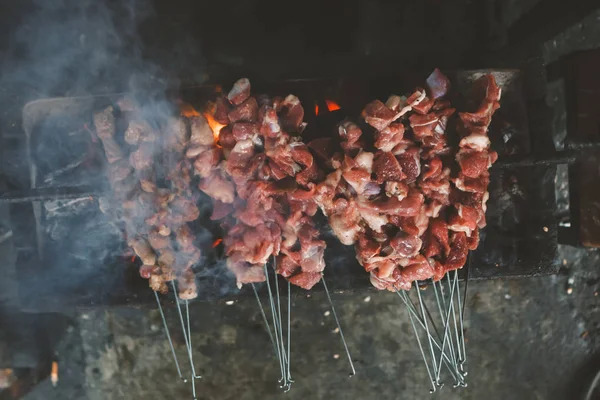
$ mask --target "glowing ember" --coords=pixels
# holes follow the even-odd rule
[[[57,361],[53,361],[52,363],[51,370],[51,379],[52,385],[56,387],[56,386],[58,382],[58,363]]]
[[[222,241],[222,238],[219,238],[215,240],[212,245],[212,248],[216,248]]]
[[[314,111],[316,116],[320,115],[319,114],[319,108],[318,104],[315,104],[315,106]]]
[[[340,105],[339,105],[335,102],[331,100],[325,100],[325,102],[327,106],[329,112],[335,111],[341,109]]]
[[[131,257],[131,261],[132,263],[135,262],[136,256],[135,255]]]
[[[200,116],[200,113],[196,110],[188,103],[181,102],[180,107],[180,111],[181,115],[188,118],[196,116]]]
[[[14,375],[13,370],[9,368],[10,369],[0,369],[0,392],[3,389],[9,388],[12,384],[14,380]]]

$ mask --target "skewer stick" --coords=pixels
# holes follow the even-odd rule
[[[180,321],[185,343],[186,344],[186,348],[188,352],[188,360],[189,358],[192,374],[192,387],[194,396],[194,400],[196,400],[195,391],[195,380],[194,378],[196,375],[195,369],[191,355],[190,347],[186,330],[181,309],[178,298],[177,290],[174,281],[171,281],[174,292],[174,295]]]
[[[283,356],[283,372],[282,377],[283,379],[281,387],[287,390],[289,385],[287,381],[287,363],[288,365],[287,356],[285,350],[282,325],[281,310],[280,294],[278,281],[278,277],[276,271],[276,260],[273,256],[273,271],[275,280],[277,307],[277,322],[276,326],[278,331],[279,340],[278,342],[278,346],[281,346],[281,353]]]
[[[464,331],[464,322],[463,324],[466,302],[467,290],[469,278],[470,270],[470,257],[468,266],[467,264],[467,269],[465,281],[464,295],[463,297],[464,301],[461,308],[461,305],[460,291],[458,291],[458,307],[460,311],[459,315],[460,331],[461,344],[462,348],[463,359],[459,361],[460,369],[464,377],[468,374],[464,369],[464,363],[466,363],[467,358],[466,351]]]
[[[419,324],[425,330],[425,326],[422,320],[411,301],[407,295],[404,291],[399,291],[394,288],[396,293],[404,303],[408,311]],[[454,379],[457,380],[458,378],[453,371],[453,361],[443,352],[443,360]],[[441,350],[441,347],[435,338],[431,337],[432,342],[438,350]],[[419,334],[416,331],[415,334]]]
[[[446,295],[444,294],[445,288],[441,280],[437,283],[439,283],[440,287],[440,291],[443,305],[443,311],[445,315],[449,315],[454,309],[453,302],[453,297],[451,296],[448,297],[448,304],[446,301]],[[457,356],[458,349],[454,345],[454,341],[451,334],[449,338],[451,346],[450,348],[454,362],[455,368],[457,368],[458,362],[458,354]],[[450,276],[446,273],[446,277]]]
[[[186,313],[187,325],[187,329],[188,341],[189,345],[188,350],[191,360],[192,364],[194,364],[193,361],[192,341],[191,334],[190,324],[189,307],[189,302],[186,298],[185,303]],[[202,378],[201,376],[197,375],[196,376],[194,372],[194,379],[198,379]]]
[[[451,286],[451,281],[450,274],[446,275],[449,290],[450,292],[450,299],[448,311],[452,316],[453,321],[454,331],[456,342],[457,360],[461,360],[462,358],[461,352],[460,341],[458,332],[458,328],[456,316],[456,310],[454,302],[454,296],[456,287],[458,282],[457,276],[455,273],[454,280]],[[457,311],[460,313],[460,310]]]
[[[394,290],[399,297],[404,303],[410,315],[414,318],[412,322],[417,321],[423,329],[425,329],[424,318],[421,317],[418,312],[415,305],[412,301],[407,292],[403,291],[399,291],[397,288],[393,287]],[[443,355],[443,360],[447,367],[450,373],[455,380],[459,379],[452,370],[453,362],[446,354],[442,353]],[[426,331],[427,335],[437,349],[441,351],[441,347],[434,337],[431,334],[427,329]],[[439,333],[434,325],[434,329],[439,340],[441,339]],[[424,361],[426,364],[426,368],[429,368],[425,357]],[[418,335],[418,331],[415,330],[415,335]],[[427,311],[427,312],[431,319],[431,314]]]
[[[343,332],[336,313],[334,305],[331,299],[330,294],[325,281],[323,273],[321,276],[321,280],[323,284],[330,306],[340,334],[347,356],[349,362],[352,370],[350,377],[356,375],[356,371],[346,342]]]
[[[264,272],[267,285],[268,292],[271,311],[273,321],[274,329],[274,338],[276,345],[275,345],[277,352],[278,361],[280,366],[281,377],[279,381],[280,383],[283,379],[284,375],[284,369],[283,358],[281,353],[281,349],[279,346],[279,340],[277,326],[277,320],[271,287],[269,280],[268,271],[266,264],[264,264]]]
[[[430,351],[432,359],[433,369],[435,372],[437,369],[435,355],[431,338],[431,335],[428,326],[427,319],[425,316],[423,301],[420,292],[417,281],[415,281],[415,289],[417,293],[418,298],[421,309],[426,332],[429,344]],[[442,386],[437,378],[435,381],[435,386],[440,387]],[[432,380],[432,384],[434,383]]]
[[[251,285],[253,289],[255,297],[259,306],[260,312],[262,316],[264,322],[269,336],[272,343],[274,352],[275,352],[275,356],[278,357],[277,352],[276,344],[271,331],[270,325],[266,316],[262,302],[261,302],[259,297],[255,286],[253,282]]]
[[[454,275],[453,284],[450,295],[450,303],[448,311],[452,314],[453,323],[454,327],[454,333],[456,340],[456,344],[457,360],[459,363],[462,358],[462,349],[460,341],[457,323],[457,319],[456,314],[458,313],[460,318],[461,309],[455,307],[454,300],[454,293],[460,291],[458,284],[458,275],[456,272]],[[459,369],[457,364],[456,373],[461,377],[460,381],[455,382],[455,387],[461,386],[468,387],[464,379],[464,375]],[[448,286],[450,289],[451,281],[450,274],[447,274],[447,280]]]
[[[439,371],[441,371],[441,362],[443,360],[455,381],[456,386],[462,382],[462,377],[459,372],[452,342],[452,336],[448,334],[448,338],[450,341],[450,351],[452,360],[446,360],[449,358],[445,353],[444,348],[440,346],[434,337],[430,334],[428,329],[426,329],[427,333],[435,347],[440,351],[440,360],[437,366],[437,371],[432,371],[435,375],[438,387],[442,387],[444,384],[439,382]],[[422,305],[438,340],[442,343],[442,337],[436,326],[434,319],[425,301],[423,301]],[[407,300],[407,307],[409,303],[412,307],[414,316],[421,322],[421,326],[425,329],[425,326],[421,320],[416,310],[416,306],[413,302],[408,293],[409,292],[404,292]],[[444,324],[444,318],[442,318],[442,324]],[[424,321],[425,316],[423,316]],[[434,353],[435,355],[435,348]]]
[[[177,371],[180,379],[185,383],[187,382],[187,379],[183,377],[178,360],[170,334],[165,316],[162,307],[159,297],[156,291],[153,291],[156,299],[161,317],[163,324],[165,333],[167,337],[170,347]]]
[[[448,335],[449,327],[449,322],[450,315],[443,313],[440,306],[439,310],[442,317],[444,329],[444,333],[441,352],[437,370],[436,381],[439,381],[441,370],[442,365],[441,364],[445,349],[447,340],[450,338],[451,340],[451,335]],[[457,366],[452,349],[453,344],[449,342],[449,347],[451,351],[452,357],[454,362],[453,366],[456,370]],[[437,287],[435,282],[433,282],[436,299],[438,299]],[[438,308],[440,305],[438,300],[438,302]]]
[[[287,392],[291,387],[291,383],[294,382],[291,376],[291,370],[290,372],[291,364],[291,306],[291,285],[288,279],[287,283],[288,289],[287,319],[287,373],[288,385]]]
[[[420,336],[416,326],[414,322],[412,313],[409,310],[409,319],[416,337],[418,345],[430,380],[432,387],[430,390],[430,393],[434,393],[436,390],[436,385],[434,381],[433,377],[431,373],[425,352],[421,343]]]
[[[444,325],[444,341],[447,337],[449,340],[449,345],[450,357],[452,361],[453,368],[457,369],[457,362],[453,343],[452,339],[452,335],[447,335],[448,329],[446,308],[446,304],[443,292],[443,287],[441,283],[433,281],[433,286],[439,313],[442,318],[442,323],[446,318],[446,322]],[[445,352],[445,348],[441,350],[444,355]],[[438,292],[438,283],[440,285],[440,289]],[[439,301],[441,297],[441,302]]]

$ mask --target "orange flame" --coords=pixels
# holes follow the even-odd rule
[[[319,105],[317,104],[315,104],[315,106],[314,110],[315,116],[318,116],[319,114]]]
[[[216,104],[211,102],[208,106],[206,112],[205,110],[204,115],[211,129],[212,129],[215,140],[215,142],[218,140],[220,131],[225,125],[222,124],[215,120],[214,116],[216,109]]]
[[[51,370],[51,381],[53,386],[56,386],[58,382],[58,363],[57,361],[53,361],[52,363]]]
[[[331,100],[325,100],[325,102],[327,106],[329,112],[335,111],[341,109],[340,105],[335,102]]]
[[[181,115],[188,118],[193,117],[200,116],[200,113],[196,110],[189,103],[181,102],[180,107],[180,111]]]
[[[215,240],[212,245],[212,248],[216,248],[222,241],[223,239],[221,238],[219,238]]]

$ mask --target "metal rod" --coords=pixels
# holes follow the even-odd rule
[[[251,285],[253,289],[255,297],[259,306],[260,312],[262,316],[264,322],[269,336],[272,343],[274,352],[275,352],[275,356],[277,357],[277,350],[274,338],[269,324],[261,301],[259,297],[255,286],[253,282]]]
[[[414,332],[417,340],[418,346],[420,350],[430,381],[432,388],[430,389],[430,393],[434,393],[436,390],[436,386],[428,364],[426,355],[420,340],[419,333],[414,322],[413,317],[411,312],[409,311],[408,315]]]
[[[459,322],[460,344],[462,347],[462,359],[459,360],[459,365],[462,373],[464,377],[468,374],[464,369],[464,365],[467,359],[464,332],[464,325],[463,321],[464,313],[464,302],[461,306],[460,290],[457,290],[457,297],[459,313]],[[468,279],[465,282],[465,300],[466,298],[466,291]],[[455,278],[457,279],[458,273],[456,272]]]
[[[433,347],[427,321],[425,314],[422,297],[421,296],[417,281],[415,281],[415,290],[416,290],[420,305],[424,322],[430,349],[431,357],[432,355],[433,371],[437,370],[435,357],[435,353]],[[437,387],[441,386],[440,382],[436,379],[435,384]]]
[[[288,384],[290,385],[294,382],[291,376],[291,285],[288,279],[287,283],[288,289],[287,319],[287,374]]]
[[[193,392],[195,395],[195,381],[194,377],[196,376],[195,368],[191,356],[190,358],[189,344],[182,313],[181,308],[178,301],[178,296],[177,291],[174,280],[171,281],[174,292],[175,300],[178,313],[180,320],[182,330],[186,347],[188,351],[188,360],[189,358],[192,374],[192,384]],[[193,398],[196,400],[196,397]]]
[[[413,305],[408,303],[412,303],[404,291],[399,291],[394,288],[396,293],[404,303],[406,305],[407,309],[419,323],[422,328],[425,329],[425,325],[424,324]],[[441,353],[444,355],[444,361],[450,373],[455,380],[459,379],[455,374],[452,368],[453,362],[445,353]],[[438,350],[441,350],[441,347],[435,338],[431,337],[432,342],[436,346]]]
[[[454,305],[454,294],[456,287],[457,283],[456,274],[452,286],[450,279],[450,274],[446,275],[449,290],[450,292],[450,299],[448,311],[452,316],[455,336],[456,342],[456,347],[458,359],[459,361],[462,357],[461,352],[460,341],[458,333],[458,329],[456,317],[456,311]]]
[[[178,360],[170,334],[166,320],[159,297],[156,291],[153,291],[156,299],[161,317],[163,324],[165,333],[167,337],[170,347],[177,371],[180,379],[185,383],[187,382],[187,379],[183,377]]]
[[[436,297],[436,301],[440,315],[442,316],[443,321],[446,317],[447,313],[445,311],[445,304],[445,300],[443,296],[443,287],[440,282],[435,282],[434,280],[433,284],[435,297]],[[452,360],[452,363],[455,369],[457,367],[457,363],[454,349],[453,346],[452,337],[450,334],[449,338],[450,340],[449,344],[450,356]],[[447,325],[445,325],[445,329],[444,338],[446,337]],[[440,291],[438,292],[437,284],[441,285],[440,286]],[[442,348],[442,354],[446,354]],[[440,303],[440,297],[442,300]]]
[[[442,316],[443,321],[444,319],[444,333],[440,358],[439,363],[438,361],[439,366],[437,370],[436,381],[439,381],[439,379],[442,367],[442,361],[444,353],[446,342],[449,336],[448,337],[449,320],[450,316],[451,315],[447,314],[445,316],[440,307],[440,313]],[[457,367],[456,362],[454,365],[455,369]],[[437,299],[437,290],[435,290],[436,296]],[[449,347],[453,346],[449,343]],[[434,283],[434,289],[435,287],[435,281]],[[439,301],[438,304],[439,306]]]
[[[349,362],[352,370],[352,373],[349,375],[350,377],[356,375],[356,371],[346,342],[336,311],[333,303],[323,275],[322,273],[321,278],[329,303],[341,337],[347,356]]]
[[[277,328],[279,335],[279,339],[278,343],[281,347],[281,353],[283,356],[283,382],[282,387],[287,389],[288,385],[287,378],[287,356],[285,350],[283,335],[283,331],[281,313],[281,307],[279,286],[278,282],[278,278],[276,270],[276,260],[273,256],[273,270],[275,281],[277,305],[277,317],[278,315],[277,324]]]
[[[194,363],[193,360],[192,341],[190,324],[189,307],[189,302],[186,298],[185,303],[187,324],[188,345],[189,344],[188,350],[192,365]],[[197,374],[196,376],[194,371],[194,379],[199,379],[202,377],[198,375]]]
[[[270,305],[273,322],[276,347],[277,352],[278,360],[280,367],[281,377],[279,381],[280,383],[283,379],[284,373],[284,368],[283,359],[279,345],[279,341],[277,327],[277,320],[271,287],[269,280],[268,271],[266,264],[264,264],[264,272],[267,285]]]

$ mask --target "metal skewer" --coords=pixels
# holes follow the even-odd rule
[[[277,352],[276,344],[271,331],[271,328],[265,313],[264,308],[261,301],[259,297],[255,286],[253,282],[251,285],[253,289],[255,297],[259,306],[260,312],[262,316],[264,322],[269,336],[272,343],[274,352],[275,352],[275,356],[278,357]]]
[[[444,292],[444,287],[440,279],[439,283],[439,292],[442,300],[442,304],[440,308],[440,315],[442,315],[445,320],[444,322],[445,330],[444,334],[449,344],[448,349],[452,360],[453,376],[455,380],[453,388],[464,385],[464,378],[458,368],[458,361],[457,348],[455,345],[451,329],[450,312],[452,311],[453,315],[452,316],[454,319],[454,312],[455,308],[453,304],[452,298],[448,298],[449,305],[447,306],[446,298]],[[435,299],[439,302],[438,298]],[[436,291],[436,297],[437,295],[437,289]]]
[[[283,375],[282,373],[283,382],[280,388],[284,388],[287,392],[289,389],[289,384],[287,380],[288,360],[284,344],[281,311],[280,293],[279,289],[278,278],[276,271],[276,260],[273,256],[273,270],[274,274],[276,291],[277,309],[277,322],[276,326],[278,331],[279,340],[278,345],[282,346],[281,347],[281,351],[283,364]]]
[[[440,282],[432,282],[437,308],[442,325],[443,337],[436,327],[436,320],[430,311],[418,286],[418,282],[414,282],[418,300],[418,306],[414,303],[408,292],[398,290],[394,287],[393,289],[403,302],[409,314],[410,322],[417,339],[420,351],[430,380],[432,393],[443,386],[440,380],[442,365],[446,366],[448,371],[455,381],[454,387],[466,387],[465,374],[459,366],[464,357],[465,352],[464,339],[464,329],[461,321],[464,315],[464,304],[460,298],[460,288],[456,271],[453,278],[447,273],[448,292],[444,291],[445,285]],[[424,349],[421,337],[423,331],[426,335],[429,346],[429,353]],[[421,333],[417,328],[418,324],[423,328]],[[455,294],[459,305],[455,304]],[[431,365],[428,359],[431,358]],[[430,329],[435,333],[435,337]]]
[[[419,349],[421,353],[426,369],[428,375],[432,386],[429,393],[434,393],[436,390],[436,386],[431,372],[429,366],[425,352],[421,343],[420,336],[415,324],[413,318],[412,312],[409,311],[409,319],[416,337]]]
[[[321,278],[328,300],[335,320],[346,352],[348,360],[350,364],[352,371],[350,377],[356,375],[356,371],[346,342],[343,332],[336,313],[335,308],[331,299],[323,274],[322,273]]]
[[[424,323],[417,311],[414,305],[410,299],[404,291],[399,291],[395,289],[397,295],[399,296],[406,306],[409,313],[419,324],[424,330],[425,328]],[[453,370],[454,362],[443,352],[443,360],[453,378],[456,380],[458,379]],[[431,337],[432,342],[437,349],[441,351],[441,347],[435,337]],[[419,334],[416,330],[414,334]],[[439,332],[438,335],[438,340],[439,338]],[[426,363],[426,367],[428,366]]]
[[[427,319],[425,315],[424,307],[422,297],[420,293],[420,289],[416,280],[415,283],[415,288],[421,309],[426,332],[430,350],[431,356],[432,357],[433,371],[437,371],[437,366],[435,357],[435,353],[432,342],[430,332],[428,326]],[[435,380],[435,384],[439,389],[442,385],[438,379]]]
[[[468,284],[470,272],[470,263],[471,259],[469,256],[469,261],[467,265],[466,272],[464,293],[462,306],[461,308],[461,304],[460,291],[458,291],[458,307],[460,311],[459,316],[460,325],[461,343],[463,353],[463,359],[459,361],[459,365],[463,376],[467,376],[467,373],[464,369],[464,362],[465,364],[467,359],[466,350],[464,332],[464,317],[466,302]]]
[[[449,345],[450,357],[452,361],[452,367],[456,370],[457,366],[457,362],[455,352],[451,335],[447,335],[448,331],[448,314],[445,312],[446,308],[446,302],[444,296],[443,287],[441,283],[436,281],[432,282],[437,305],[442,321],[444,328],[444,340],[448,339]],[[445,352],[445,347],[441,349],[443,355]],[[441,286],[438,292],[438,284]]]
[[[264,266],[264,272],[267,285],[268,292],[271,311],[274,329],[274,337],[275,345],[277,352],[277,356],[280,367],[281,377],[279,380],[279,383],[283,381],[285,373],[284,372],[284,362],[282,353],[279,345],[279,341],[277,325],[278,324],[275,309],[271,287],[269,280],[268,270],[266,264]]]
[[[190,325],[189,306],[189,302],[186,298],[185,303],[186,313],[187,325],[187,329],[188,341],[189,345],[188,350],[191,361],[192,365],[193,363],[193,359],[192,342]],[[203,378],[201,376],[197,375],[196,376],[194,372],[194,378],[197,379]]]
[[[294,382],[291,376],[291,350],[290,352],[291,346],[291,285],[288,279],[287,284],[288,293],[287,314],[287,375],[288,385],[285,391],[289,391],[291,388],[291,384]]]
[[[439,381],[440,374],[441,372],[442,366],[441,364],[447,342],[450,337],[451,341],[451,335],[448,335],[448,330],[450,315],[446,313],[444,313],[440,306],[438,301],[438,305],[441,317],[443,321],[444,331],[441,353],[437,371],[436,380]],[[453,343],[448,344],[454,362],[452,367],[457,368],[456,361],[454,356],[453,347]],[[436,283],[433,282],[436,299],[439,299],[436,287]]]
[[[456,310],[454,302],[454,296],[456,287],[458,283],[457,275],[456,273],[454,277],[453,284],[451,284],[450,272],[446,275],[448,286],[450,293],[450,299],[449,304],[448,313],[451,313],[453,322],[454,331],[456,342],[456,346],[455,348],[457,357],[457,361],[462,359],[460,343],[456,314]],[[462,385],[462,383],[457,383],[457,385]],[[457,311],[460,313],[460,310]]]
[[[172,354],[176,367],[179,377],[184,383],[187,383],[187,379],[183,377],[178,360],[170,334],[166,320],[159,297],[156,291],[153,291],[157,302],[160,313],[164,328],[164,330],[168,340]]]
[[[183,335],[186,346],[188,353],[188,360],[189,358],[192,374],[192,383],[193,399],[195,400],[197,399],[196,395],[195,382],[196,373],[191,354],[191,350],[188,338],[181,309],[179,302],[177,291],[174,281],[171,281],[172,286],[174,291],[175,300],[181,325]]]

